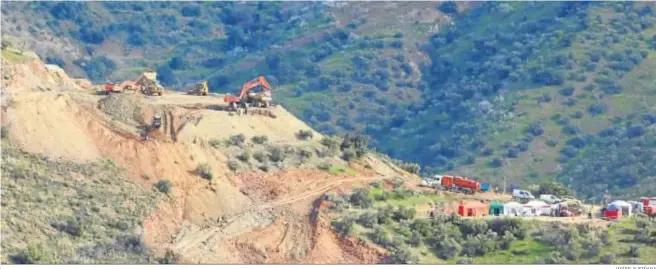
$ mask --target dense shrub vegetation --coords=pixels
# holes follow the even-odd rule
[[[470,176],[495,181],[503,174],[516,181],[539,180],[556,177],[578,191],[592,181],[590,176],[574,177],[573,169],[590,157],[588,149],[599,147],[595,141],[603,134],[591,126],[603,126],[612,118],[639,112],[653,100],[650,87],[654,83],[645,70],[652,70],[650,56],[656,48],[652,31],[656,16],[650,3],[626,2],[486,2],[469,7],[448,0],[431,6],[432,11],[448,15],[456,23],[439,25],[439,32],[431,32],[435,23],[414,22],[407,25],[400,19],[394,30],[367,28],[367,20],[377,20],[377,14],[356,17],[343,13],[351,8],[331,8],[320,2],[291,4],[285,3],[192,2],[142,3],[113,2],[96,5],[80,2],[61,3],[51,2],[7,3],[8,10],[34,13],[46,29],[75,41],[85,57],[71,60],[68,55],[46,55],[49,63],[82,71],[94,81],[133,78],[142,67],[156,69],[164,86],[171,87],[207,79],[212,91],[233,92],[256,74],[265,74],[276,90],[276,100],[319,132],[329,134],[364,133],[372,147],[404,162],[399,164],[410,173],[476,173]],[[623,194],[622,186],[636,186],[649,169],[623,165],[622,173],[629,173],[631,178],[620,182],[614,192]],[[649,141],[649,124],[627,126],[627,137]],[[102,46],[115,41],[124,44],[124,55],[109,55]],[[338,156],[350,160],[363,154],[355,147],[341,148]],[[619,152],[633,151],[634,143],[615,144]],[[349,22],[345,25],[332,23],[347,16]],[[129,53],[143,51],[143,57],[131,57]],[[595,192],[608,183],[595,183]],[[610,171],[619,171],[618,167],[605,167]],[[582,165],[589,168],[603,163]],[[601,178],[613,178],[609,173]],[[112,14],[111,18],[98,14]]]

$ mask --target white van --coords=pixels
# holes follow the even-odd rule
[[[514,189],[513,192],[513,196],[514,198],[525,199],[535,199],[535,198],[529,191],[517,189]]]
[[[540,195],[540,200],[541,200],[547,203],[551,204],[555,204],[560,202],[563,201],[563,200],[558,197],[554,195],[548,194],[542,194],[544,195]]]

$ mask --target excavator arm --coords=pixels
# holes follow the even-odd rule
[[[265,78],[265,77],[260,75],[255,79],[252,80],[245,83],[242,88],[239,95],[239,99],[242,100],[252,88],[259,86],[263,86],[263,92],[269,91],[271,90],[271,86]]]
[[[265,92],[271,91],[271,87],[267,80],[261,75],[256,78],[245,83],[242,87],[237,96],[231,95],[226,95],[223,100],[228,103],[234,103],[241,102],[245,100],[247,95],[250,90],[258,86],[262,86],[262,91]]]

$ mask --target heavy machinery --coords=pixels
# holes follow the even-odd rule
[[[147,140],[150,139],[149,136],[150,133],[161,128],[162,121],[161,120],[161,115],[154,115],[151,124],[143,127],[142,138],[143,140]]]
[[[105,84],[104,89],[99,90],[103,93],[103,94],[108,95],[111,93],[120,93],[124,92],[128,90],[132,90],[133,88],[133,84],[135,84],[131,81],[125,81],[121,83],[111,83],[109,82]]]
[[[187,91],[187,94],[190,95],[199,95],[206,96],[209,94],[209,90],[208,86],[207,81],[202,81],[202,82],[197,84],[191,89]]]
[[[133,82],[131,82],[125,86],[125,90],[134,90],[136,95],[137,91],[147,95],[157,95],[161,96],[163,93],[163,88],[157,80],[157,73],[154,71],[145,71]]]
[[[271,92],[272,88],[264,76],[260,75],[258,77],[252,80],[245,83],[240,91],[237,96],[231,95],[226,95],[223,100],[228,103],[231,110],[235,110],[239,107],[246,109],[249,107],[269,107],[272,101]],[[261,87],[261,92],[250,91],[254,88],[259,86]]]
[[[441,175],[435,175],[433,178],[434,184],[446,190],[471,194],[475,192],[481,192],[481,185],[478,181],[459,176]]]
[[[141,92],[146,95],[155,95],[162,96],[164,88],[157,82],[153,82],[155,83],[150,83],[141,86]]]
[[[577,200],[565,200],[567,201],[562,201],[556,204],[555,204],[559,210],[559,216],[565,217],[578,216],[582,215],[585,211],[586,212],[590,211],[590,208],[586,207],[581,201]]]

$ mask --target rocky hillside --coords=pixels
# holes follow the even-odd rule
[[[233,114],[220,108],[226,105],[219,96],[189,96],[167,91],[164,96],[150,97],[127,93],[107,96],[96,94],[88,81],[71,79],[57,66],[44,64],[37,56],[11,49],[3,49],[3,114],[2,123],[3,165],[3,216],[14,216],[2,219],[2,262],[21,263],[140,263],[152,262],[213,263],[375,263],[386,254],[360,240],[339,238],[330,227],[330,219],[316,212],[314,202],[327,191],[399,176],[414,180],[412,176],[368,151],[358,136],[342,137],[322,136],[280,106],[271,108],[268,113]],[[148,133],[149,140],[142,140],[141,131],[156,114],[162,115],[162,128]]]
[[[175,88],[206,78],[214,92],[232,92],[258,73],[265,74],[275,85],[275,97],[292,113],[320,132],[327,134],[357,132],[369,135],[373,147],[393,157],[421,164],[424,172],[457,173],[498,184],[506,179],[509,184],[526,185],[556,179],[593,199],[605,188],[620,196],[649,195],[654,187],[647,161],[654,152],[652,146],[654,89],[650,72],[654,54],[655,16],[652,3],[625,2],[476,2],[387,2],[383,4],[359,2],[237,3],[25,3],[11,2],[3,5],[3,35],[18,46],[24,43],[49,62],[61,66],[71,74],[84,75],[95,81],[134,78],[144,68],[157,69],[165,85]],[[595,177],[609,178],[628,174],[624,180],[597,181]],[[608,158],[601,161],[594,157],[605,151]],[[602,176],[590,176],[593,171],[607,171]]]

